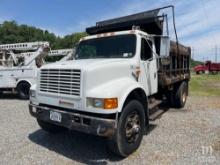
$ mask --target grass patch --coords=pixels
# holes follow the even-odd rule
[[[205,75],[207,74],[199,75],[194,75],[193,73],[190,83],[190,93],[191,95],[208,96],[219,96],[220,98],[220,74],[216,75]]]

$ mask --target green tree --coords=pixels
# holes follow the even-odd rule
[[[42,41],[46,41],[50,42],[51,46],[53,49],[70,48],[74,47],[79,40],[81,38],[87,35],[86,33],[82,32],[78,33],[74,33],[70,35],[67,35],[63,37],[56,36],[54,33],[51,33],[47,30],[43,30],[32,26],[24,25],[19,25],[14,21],[5,21],[0,26],[0,44],[14,43],[19,42],[29,42]]]
[[[75,47],[78,42],[79,42],[80,38],[85,37],[87,34],[84,32],[74,33],[70,35],[67,35],[63,37],[56,36],[54,33],[51,33],[47,30],[43,30],[32,26],[24,25],[20,25],[18,24],[14,21],[6,21],[1,24],[0,25],[0,44],[7,44],[21,42],[28,42],[43,41],[47,41],[50,43],[51,49],[58,49],[71,48]]]

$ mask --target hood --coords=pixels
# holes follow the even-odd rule
[[[132,70],[131,66],[136,66],[140,63],[137,62],[139,61],[132,58],[130,59],[90,59],[76,60],[60,62],[55,63],[46,65],[41,68],[42,69],[78,69],[82,71],[82,76],[83,90],[85,95],[87,94],[85,93],[91,90],[95,90],[98,87],[105,85],[114,81],[117,80],[125,78],[130,78],[134,79],[132,75]]]
[[[201,71],[204,71],[206,69],[208,69],[208,67],[203,65],[198,65],[193,68],[195,72],[203,70]]]
[[[81,69],[86,70],[91,68],[100,66],[113,63],[122,62],[129,60],[130,59],[83,59],[81,60],[73,60],[69,61],[59,62],[54,63],[45,65],[40,68],[43,69],[73,69],[71,68],[77,69]]]
[[[194,69],[198,69],[199,68],[204,67],[204,65],[198,65],[194,67]]]

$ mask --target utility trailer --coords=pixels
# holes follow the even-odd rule
[[[44,60],[47,55],[52,57],[57,56],[64,56],[60,61],[67,60],[65,56],[69,55],[68,56],[72,55],[73,51],[72,49],[68,49],[54,50],[50,51],[48,42],[34,42],[30,43],[20,43],[0,45],[0,82],[0,92],[7,91],[13,91],[17,90],[18,94],[21,99],[29,99],[29,92],[30,86],[36,83],[37,72],[40,67],[45,64]],[[31,52],[25,52],[29,50]]]
[[[41,128],[50,133],[60,133],[68,128],[69,129],[100,136],[107,137],[108,146],[113,152],[125,158],[132,153],[140,146],[143,136],[148,129],[150,120],[155,120],[157,116],[161,114],[157,107],[163,102],[167,100],[167,106],[171,107],[180,108],[184,107],[188,93],[188,83],[190,79],[189,61],[191,52],[189,47],[179,44],[175,27],[174,6],[168,6],[157,9],[124,17],[104,21],[96,23],[96,26],[87,28],[86,32],[91,35],[81,39],[76,49],[74,61],[55,63],[48,66],[44,66],[40,69],[37,84],[31,88],[29,110],[31,115],[36,118]],[[159,13],[169,9],[173,12],[173,19],[176,41],[170,41],[168,29],[163,31],[164,27],[168,27],[168,15]]]

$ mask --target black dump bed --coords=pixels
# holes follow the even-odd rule
[[[191,52],[191,48],[189,47],[183,46],[182,44],[178,44],[178,46],[176,42],[171,41],[170,47],[170,51],[169,58],[165,59],[160,59],[159,74],[158,72],[159,78],[159,86],[163,88],[171,85],[178,82],[185,80],[190,80],[190,66]]]
[[[159,10],[152,10],[154,11],[149,11],[136,14],[118,18],[114,19],[107,20],[99,22],[96,23],[96,26],[90,27],[86,29],[86,32],[89,34],[96,34],[100,33],[111,32],[127,30],[131,30],[132,28],[132,26],[138,26],[142,29],[141,30],[146,32],[150,34],[156,34],[160,35],[162,34],[163,24],[163,18],[162,16],[158,16]]]
[[[164,23],[167,18],[166,14],[159,15],[160,10],[168,7],[164,7],[158,9],[152,10],[131,15],[114,19],[107,20],[96,23],[96,26],[90,27],[86,29],[86,32],[91,35],[96,34],[111,32],[121,31],[126,30],[131,30],[133,26],[138,26],[141,30],[150,34],[159,35],[163,35],[163,29]],[[191,49],[176,42],[171,41],[170,46],[170,51],[169,58],[165,59],[160,59],[159,80],[159,85],[162,87],[168,86],[179,81],[186,79],[190,79],[190,71],[189,67],[191,54]],[[160,37],[155,37],[155,41],[156,49],[157,54],[160,54],[160,44],[161,40]]]

